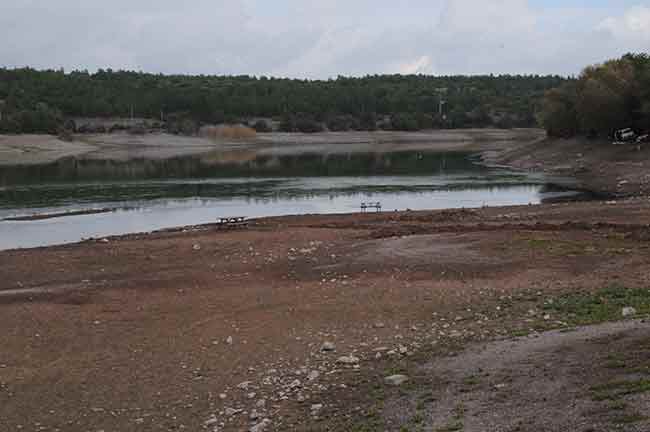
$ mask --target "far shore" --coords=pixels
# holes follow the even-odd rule
[[[647,174],[646,160],[650,147],[614,146],[609,142],[581,138],[565,139],[550,139],[542,129],[459,129],[410,132],[379,131],[375,132],[328,132],[312,134],[294,133],[273,133],[259,134],[253,139],[233,140],[200,138],[157,133],[138,135],[123,133],[88,135],[75,135],[72,141],[62,141],[51,135],[0,135],[0,170],[5,166],[49,164],[65,158],[123,161],[138,159],[156,160],[192,156],[233,160],[247,160],[258,154],[332,153],[410,151],[452,151],[480,153],[486,164],[544,173],[549,175],[576,179],[575,187],[602,197],[612,196],[616,197],[650,195],[650,178]]]
[[[63,158],[72,157],[88,159],[125,160],[140,158],[145,159],[162,159],[205,154],[216,151],[222,152],[252,150],[304,152],[302,151],[325,152],[339,149],[344,145],[346,151],[389,151],[399,149],[409,150],[470,151],[503,150],[515,143],[528,143],[544,138],[544,131],[537,129],[516,129],[510,130],[488,129],[459,129],[455,130],[435,130],[415,132],[394,132],[390,131],[364,132],[331,132],[311,134],[295,133],[273,133],[259,134],[253,139],[231,140],[181,136],[162,133],[139,135],[124,133],[85,135],[75,135],[72,141],[63,141],[52,135],[0,135],[0,166],[51,163]]]

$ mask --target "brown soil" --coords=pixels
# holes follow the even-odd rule
[[[226,231],[210,226],[48,248],[0,252],[0,391],[0,430],[121,431],[246,430],[266,417],[272,421],[267,430],[354,430],[353,425],[372,416],[368,407],[378,401],[373,389],[381,388],[383,376],[396,364],[433,364],[422,372],[430,379],[449,373],[449,392],[465,372],[445,369],[451,362],[434,360],[466,344],[494,340],[526,327],[527,302],[577,290],[591,291],[612,284],[646,288],[650,279],[650,202],[636,199],[607,204],[596,202],[472,210],[273,218],[255,221],[246,229]],[[540,363],[533,348],[522,348],[523,355],[513,358],[513,389],[497,412],[507,416],[525,401],[542,406],[538,394],[559,395],[548,382],[588,381],[589,374],[573,375],[594,354],[594,343],[574,343],[566,360],[574,367],[546,367],[545,374],[532,367]],[[485,420],[492,395],[488,386],[476,394],[471,426]],[[549,405],[549,416],[561,404],[579,403],[577,392]],[[560,360],[562,342],[548,344],[549,362]],[[359,365],[338,364],[337,359],[347,354],[359,358]],[[603,354],[628,347],[614,343],[602,345]],[[496,381],[506,378],[506,362],[494,371]],[[437,404],[426,418],[434,427],[439,416]],[[336,352],[321,352],[325,341],[336,344]],[[629,342],[648,334],[631,329]],[[532,395],[523,390],[527,387],[548,389]],[[486,430],[554,430],[523,427]],[[241,413],[226,412],[226,408],[243,409]],[[468,362],[467,372],[479,364]],[[249,418],[254,409],[261,418]]]

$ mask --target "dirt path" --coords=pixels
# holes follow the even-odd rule
[[[584,327],[569,331],[553,331],[524,338],[475,345],[455,356],[436,359],[422,367],[419,373],[431,378],[435,384],[427,387],[427,391],[418,391],[388,403],[387,414],[389,423],[401,425],[393,430],[399,430],[411,420],[403,417],[419,412],[418,430],[444,431],[461,430],[466,432],[503,431],[542,432],[549,431],[645,431],[650,430],[650,419],[647,415],[650,404],[650,383],[648,379],[650,347],[650,322],[629,321]]]
[[[572,292],[586,295],[614,285],[621,294],[628,288],[646,289],[650,280],[650,202],[632,199],[615,204],[583,203],[451,211],[271,218],[253,222],[246,230],[224,231],[211,227],[129,236],[60,247],[0,252],[0,338],[0,418],[8,430],[119,431],[240,431],[261,424],[268,430],[360,430],[357,425],[377,420],[377,402],[393,400],[392,390],[382,383],[387,373],[404,370],[416,378],[419,366],[470,344],[571,326],[571,311],[555,310],[530,316],[529,309],[541,310],[547,302]],[[618,314],[629,298],[611,298]],[[650,311],[641,301],[638,313]],[[325,343],[333,344],[333,351],[322,349]],[[364,430],[383,430],[384,425]]]

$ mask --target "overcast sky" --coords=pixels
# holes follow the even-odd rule
[[[140,70],[150,72],[206,74],[240,74],[313,78],[387,73],[468,74],[530,73],[571,75],[579,73],[583,66],[634,51],[650,51],[650,0],[321,0],[110,0],[0,0],[0,66],[97,70],[101,68]]]

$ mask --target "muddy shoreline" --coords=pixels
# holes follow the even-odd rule
[[[90,135],[76,135],[72,142],[60,141],[55,136],[39,135],[20,135],[14,136],[0,135],[0,165],[43,164],[53,162],[64,157],[87,159],[123,161],[133,159],[158,159],[207,154],[215,151],[235,154],[250,151],[289,152],[293,153],[307,151],[325,153],[342,148],[346,151],[393,151],[398,149],[411,150],[470,151],[478,149],[504,149],[514,142],[529,142],[543,136],[543,131],[536,129],[499,130],[495,129],[467,129],[463,130],[442,130],[415,132],[359,132],[302,134],[298,133],[275,133],[259,134],[255,139],[239,140],[210,139],[163,134],[132,135],[125,133]]]
[[[453,421],[457,402],[474,408],[464,414],[468,430],[481,422],[481,407],[464,401],[470,393],[487,402],[497,385],[506,422],[517,423],[516,404],[524,400],[541,411],[555,406],[524,392],[531,386],[547,392],[547,379],[570,384],[572,379],[552,364],[563,364],[562,345],[549,345],[547,375],[508,379],[508,368],[495,370],[493,377],[477,376],[474,390],[466,388],[475,369],[459,369],[444,383],[426,365],[444,365],[439,360],[470,347],[554,328],[571,331],[570,316],[548,308],[549,302],[570,294],[588,293],[612,286],[644,289],[650,264],[650,203],[644,199],[627,199],[610,203],[590,202],[479,209],[366,214],[291,216],[256,220],[241,228],[223,231],[215,226],[119,237],[55,247],[0,252],[0,326],[10,330],[0,333],[0,418],[14,430],[36,422],[48,428],[74,431],[103,430],[181,429],[231,431],[247,430],[267,418],[272,422],[269,431],[357,430],[355,424],[377,424],[365,430],[400,430],[420,414],[424,422],[439,428]],[[604,362],[609,352],[596,342],[573,345],[575,370],[599,348]],[[636,349],[632,342],[649,338],[647,325],[629,325],[630,338],[611,346],[613,351]],[[398,373],[409,375],[413,384],[398,388],[383,384],[385,377]],[[417,403],[429,388],[441,392],[440,401],[458,401],[451,405]],[[589,415],[552,416],[561,429],[575,419],[590,419]],[[563,394],[564,405],[583,397],[575,393],[544,393],[551,401]],[[614,375],[590,373],[585,391]],[[585,406],[606,410],[594,423],[610,423],[609,410],[587,401]],[[627,397],[629,415],[645,402]],[[638,353],[627,360],[635,369],[645,354]],[[539,430],[538,423],[519,427],[524,432]],[[321,349],[326,342],[333,343],[335,352]],[[529,371],[515,363],[512,370]]]

